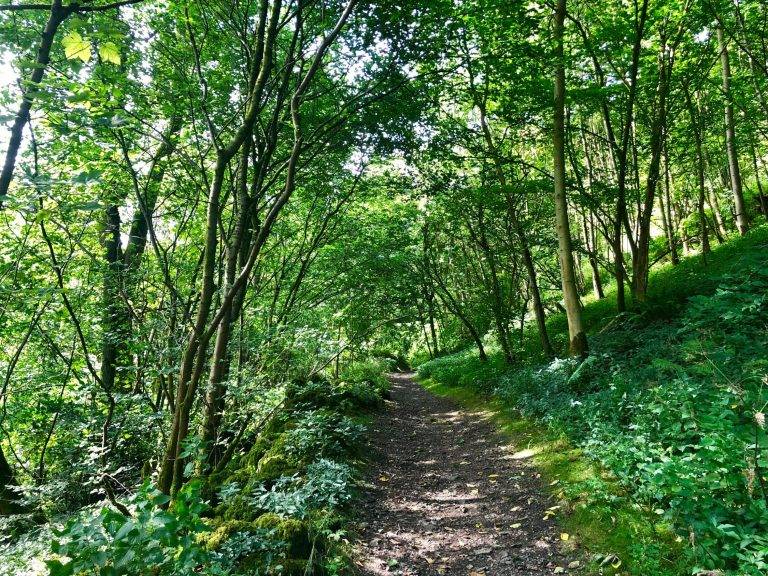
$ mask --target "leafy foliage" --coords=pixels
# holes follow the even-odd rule
[[[768,448],[764,414],[768,401],[765,358],[768,278],[760,242],[752,252],[744,253],[737,262],[728,261],[712,295],[692,295],[677,317],[664,316],[658,309],[651,315],[635,315],[592,338],[594,350],[587,361],[557,360],[547,365],[500,371],[489,365],[480,365],[467,354],[448,356],[420,366],[420,376],[495,395],[528,417],[541,421],[567,437],[610,472],[625,494],[613,507],[620,510],[625,498],[657,519],[675,527],[695,570],[725,569],[737,574],[762,574],[766,568],[766,542],[763,528],[768,520],[765,452]],[[665,298],[676,289],[681,294],[691,294],[685,269],[671,269],[664,275]],[[590,505],[610,504],[617,497],[607,485],[593,485]],[[725,262],[730,254],[715,255]]]

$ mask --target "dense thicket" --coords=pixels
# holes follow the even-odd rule
[[[51,538],[40,527],[71,520],[57,550],[52,571],[138,573],[153,566],[157,573],[293,570],[343,573],[342,520],[358,454],[359,418],[386,393],[377,371],[471,348],[479,362],[517,368],[568,354],[584,359],[591,349],[581,299],[609,299],[601,311],[645,313],[652,305],[651,270],[695,253],[704,278],[714,245],[748,234],[767,218],[768,6],[759,0],[513,3],[502,1],[214,0],[54,0],[50,3],[0,3],[0,59],[3,169],[0,178],[0,402],[0,512],[15,558]],[[738,417],[750,421],[755,455],[766,443],[758,369],[735,384],[751,392]],[[711,553],[719,541],[693,517],[689,530],[713,537],[708,568],[764,569],[765,544],[747,544],[751,556]],[[741,491],[758,526],[766,520],[763,459],[747,459]],[[513,390],[530,407],[550,392],[531,375]],[[764,290],[759,270],[751,269],[754,318],[761,318]],[[149,542],[160,543],[158,558],[135,556]],[[686,326],[707,314],[725,313],[687,311]],[[168,563],[181,540],[188,555]],[[734,458],[744,460],[746,445],[740,435]],[[645,385],[642,374],[628,377],[628,387]],[[744,288],[725,282],[723,291],[743,294]],[[599,452],[595,457],[614,463],[618,455]],[[607,351],[604,335],[591,359]],[[568,330],[551,328],[562,313]],[[670,343],[687,347],[689,333]]]

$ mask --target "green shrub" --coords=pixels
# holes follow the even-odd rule
[[[199,498],[199,485],[191,483],[179,493],[170,510],[163,508],[171,500],[146,483],[127,503],[133,515],[129,517],[105,507],[96,515],[85,514],[70,520],[63,530],[57,533],[51,549],[59,558],[47,562],[51,576],[118,575],[152,574],[160,576],[185,576],[192,573],[223,574],[223,570],[212,555],[198,541],[199,536],[210,530],[200,517],[207,507]]]

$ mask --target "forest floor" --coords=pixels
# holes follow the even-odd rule
[[[535,469],[529,462],[530,450],[510,445],[494,427],[489,414],[461,409],[453,400],[433,395],[413,381],[413,374],[392,375],[391,398],[373,424],[370,442],[374,462],[370,468],[369,487],[361,501],[357,562],[361,573],[367,575],[439,575],[476,576],[569,573],[570,558],[561,549],[561,533],[548,510],[554,504]]]

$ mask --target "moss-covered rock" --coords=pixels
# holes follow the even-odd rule
[[[216,508],[216,515],[227,521],[250,521],[255,520],[259,512],[253,505],[252,499],[243,494],[239,494],[230,498],[223,504]]]
[[[284,476],[290,476],[296,472],[300,464],[299,459],[288,450],[286,432],[276,438],[268,449],[258,461],[253,478],[258,481],[271,480]]]
[[[205,533],[198,537],[198,541],[207,551],[214,551],[219,549],[223,543],[227,541],[233,534],[245,532],[256,532],[261,529],[252,521],[236,520],[226,520],[216,519],[213,524],[214,528],[212,531]]]
[[[297,463],[284,453],[277,452],[275,453],[268,453],[259,461],[259,465],[256,471],[255,479],[263,481],[276,479],[282,476],[290,476],[297,471]]]
[[[287,547],[286,553],[288,558],[299,559],[304,559],[309,558],[312,548],[312,541],[310,533],[310,526],[308,522],[291,518],[284,518],[276,514],[270,513],[259,516],[253,524],[255,527],[271,531],[278,540],[286,543]]]

